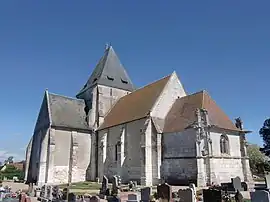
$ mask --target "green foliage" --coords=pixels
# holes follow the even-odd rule
[[[259,132],[261,137],[263,138],[264,145],[264,149],[266,150],[270,149],[270,118],[265,120],[263,125]],[[268,157],[270,154],[268,151],[267,153]]]
[[[0,172],[0,177],[2,180],[5,176],[8,179],[12,180],[14,176],[15,177],[18,177],[19,180],[22,180],[24,177],[24,172],[18,169],[14,166],[13,165],[9,165],[7,164],[5,169],[4,170]]]
[[[264,154],[260,151],[260,147],[256,145],[249,145],[247,148],[247,153],[249,157],[250,165],[251,170],[253,174],[256,174],[261,173],[260,168],[260,167],[264,167],[265,170],[270,170],[270,166],[266,158],[265,154]]]

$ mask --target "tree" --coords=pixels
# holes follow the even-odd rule
[[[18,177],[19,179],[23,179],[24,177],[24,173],[23,171],[18,169],[13,165],[11,165],[7,164],[5,169],[2,171],[0,171],[0,174],[1,178],[5,177],[10,180],[14,179],[12,178],[14,177]]]
[[[265,170],[269,170],[269,166],[270,166],[267,160],[267,157],[260,151],[260,147],[258,145],[252,144],[247,147],[247,153],[249,157],[250,165],[250,166],[252,173],[256,173],[256,174],[260,173],[260,167],[263,166]]]
[[[264,146],[262,149],[263,152],[268,156],[270,156],[270,118],[269,118],[265,120],[263,125],[259,132],[261,137],[263,138]]]

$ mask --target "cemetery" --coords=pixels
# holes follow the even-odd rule
[[[102,202],[100,201],[117,202],[123,201],[132,202],[152,202],[156,201],[187,202],[262,202],[270,202],[270,196],[269,192],[270,186],[270,175],[266,172],[265,179],[265,184],[255,184],[253,189],[249,188],[245,182],[241,182],[240,177],[233,178],[230,183],[223,183],[220,185],[213,184],[207,188],[197,189],[195,185],[191,183],[189,186],[183,187],[172,186],[164,182],[158,185],[159,186],[148,187],[138,185],[136,181],[131,181],[127,184],[122,184],[119,176],[114,176],[111,184],[106,176],[103,176],[102,182],[98,183],[94,186],[92,182],[87,190],[87,183],[81,183],[82,186],[77,188],[81,191],[77,192],[75,186],[73,185],[66,187],[62,185],[44,185],[40,188],[36,188],[33,194],[40,201],[46,202],[55,201]]]

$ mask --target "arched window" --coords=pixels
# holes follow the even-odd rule
[[[220,150],[221,154],[229,154],[229,141],[228,136],[224,135],[221,135],[220,140]]]

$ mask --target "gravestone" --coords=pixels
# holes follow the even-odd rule
[[[151,193],[152,192],[151,187],[145,187],[141,189],[141,201],[144,202],[149,202],[150,201]]]
[[[52,186],[48,185],[46,189],[47,190],[45,198],[50,200],[51,202],[53,197],[52,194]]]
[[[240,177],[234,177],[236,178],[232,178],[232,183],[235,190],[235,191],[240,190],[238,191],[242,191],[241,181]]]
[[[119,189],[118,184],[118,180],[116,176],[113,176],[112,183],[112,189],[111,194],[113,195],[117,195],[118,193],[118,187]]]
[[[161,201],[170,201],[168,202],[172,201],[172,190],[171,186],[166,183],[164,183],[162,184],[157,186],[157,195],[158,199],[161,199]]]
[[[138,198],[137,194],[128,194],[128,198],[127,202],[138,202]]]
[[[100,198],[97,196],[93,196],[90,198],[90,202],[100,202]]]
[[[257,192],[257,190],[254,192],[249,193],[251,194],[251,201],[254,202],[270,202],[270,196],[269,192],[268,192],[264,190],[258,190]]]
[[[121,202],[121,199],[117,196],[110,196],[112,197],[108,197],[107,201],[110,202]]]
[[[235,201],[238,202],[244,202],[244,200],[243,196],[238,189],[235,195]]]
[[[75,194],[71,192],[71,193],[68,194],[68,202],[75,202],[76,200],[76,195]]]
[[[266,174],[268,175],[265,175],[265,180],[266,188],[269,189],[270,189],[270,174]]]
[[[220,190],[208,189],[209,190],[205,189],[203,191],[203,201],[206,202],[222,202],[222,197],[221,192]]]
[[[129,186],[129,190],[132,191],[134,187],[134,185],[133,181],[130,181],[128,185]]]
[[[60,196],[59,198],[59,186],[53,186],[52,189],[52,200],[54,201],[59,200]]]
[[[45,197],[46,191],[46,186],[44,184],[41,188],[40,197]]]
[[[102,186],[100,190],[100,196],[103,200],[105,198],[108,187],[108,179],[105,175],[104,177],[103,175]]]
[[[246,182],[241,182],[242,189],[245,191],[248,191],[248,186]]]
[[[196,198],[194,192],[195,191],[191,188],[187,188],[189,189],[179,189],[178,192],[179,202],[196,202]]]

